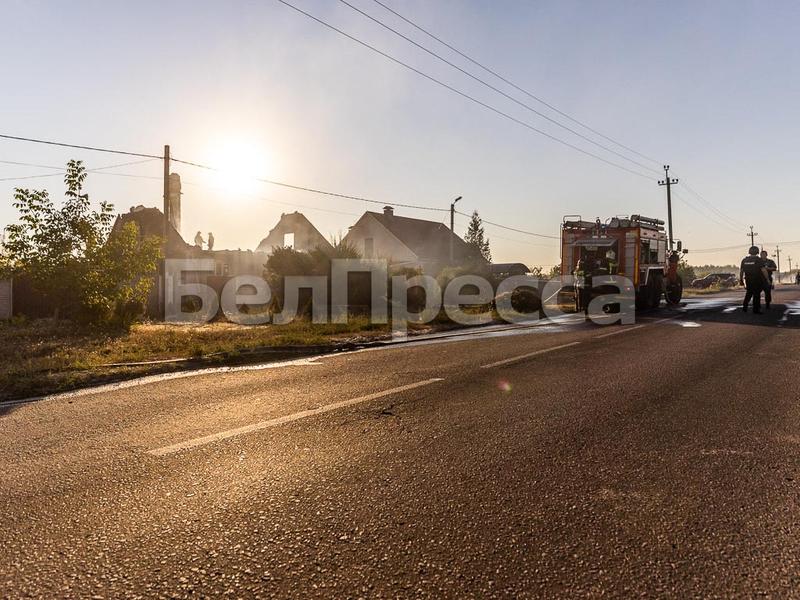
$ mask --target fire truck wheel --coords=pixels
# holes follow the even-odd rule
[[[654,309],[659,308],[663,291],[663,279],[661,273],[654,273],[649,283],[649,307]]]
[[[668,285],[666,295],[668,303],[673,304],[679,304],[682,298],[683,288],[683,284],[682,279],[679,275],[675,282]]]

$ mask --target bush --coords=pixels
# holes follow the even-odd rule
[[[14,205],[19,212],[19,222],[7,227],[0,270],[0,276],[21,276],[27,278],[36,292],[45,298],[55,317],[64,316],[98,324],[129,325],[134,317],[134,307],[145,302],[153,281],[160,252],[160,238],[152,237],[142,239],[134,222],[112,232],[113,205],[102,201],[97,210],[92,209],[87,194],[81,193],[87,172],[81,161],[70,161],[67,166],[65,199],[60,207],[55,206],[46,190],[16,189]]]

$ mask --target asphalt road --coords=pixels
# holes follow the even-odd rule
[[[635,326],[600,327],[572,322],[306,360],[280,366],[203,374],[22,404],[0,404],[0,594],[5,597],[437,597],[671,596],[676,597],[793,596],[800,588],[800,289],[789,287],[777,292],[772,312],[761,316],[737,312],[738,295],[690,302],[684,309],[642,314]]]

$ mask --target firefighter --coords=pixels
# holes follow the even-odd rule
[[[768,279],[764,287],[765,305],[767,310],[770,309],[772,298],[772,291],[774,288],[773,274],[777,271],[777,265],[774,261],[770,259],[767,251],[762,250],[761,257],[765,264],[768,275]]]
[[[612,275],[616,275],[618,271],[618,264],[616,260],[616,254],[613,249],[609,249],[606,255],[606,259],[608,267],[608,273]]]
[[[576,292],[576,312],[582,311],[588,315],[588,307],[591,299],[592,277],[593,266],[595,262],[593,258],[589,253],[580,258],[576,266],[575,274],[576,280],[575,284]]]
[[[740,285],[746,285],[746,292],[743,305],[744,312],[747,312],[749,301],[753,299],[753,312],[756,314],[761,314],[761,292],[768,283],[768,276],[764,260],[759,255],[759,248],[753,245],[749,251],[749,255],[742,260],[740,268]]]

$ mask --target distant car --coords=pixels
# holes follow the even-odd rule
[[[737,283],[737,275],[730,273],[713,273],[704,277],[693,280],[691,284],[692,287],[698,289],[706,289],[714,285],[718,285],[722,287],[734,287]]]

